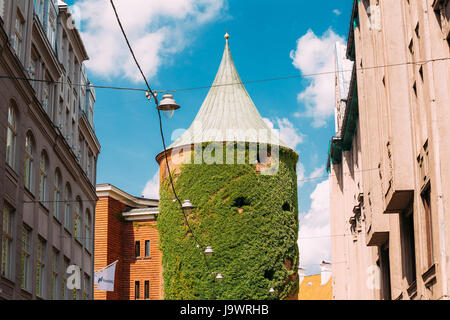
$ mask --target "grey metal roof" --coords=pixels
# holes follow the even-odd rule
[[[251,142],[272,144],[289,148],[285,143],[281,141],[265,123],[245,88],[235,67],[230,51],[227,33],[225,48],[220,66],[214,81],[199,111],[189,129],[172,144],[167,149],[198,143],[207,142]]]

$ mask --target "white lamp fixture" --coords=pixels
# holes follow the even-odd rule
[[[275,292],[276,291],[272,288],[271,289],[270,287],[269,292],[272,296]]]
[[[191,200],[184,200],[183,204],[182,205],[182,209],[185,210],[192,210],[194,207],[190,201]]]
[[[176,102],[172,94],[163,94],[163,99],[159,104],[157,108],[159,110],[163,111],[164,116],[170,119],[173,115],[175,111],[176,110],[180,108],[180,107]]]
[[[223,277],[219,272],[216,277],[216,279],[219,283],[220,282],[223,280]]]
[[[207,246],[204,252],[208,257],[211,257],[214,253],[213,248],[212,250],[211,246]]]

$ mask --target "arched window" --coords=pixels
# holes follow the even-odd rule
[[[39,199],[41,203],[45,206],[47,206],[48,194],[47,182],[48,172],[48,159],[47,154],[44,150],[41,154],[40,165],[40,170],[39,191]]]
[[[70,233],[71,231],[71,196],[72,198],[70,185],[68,182],[65,187],[64,198],[64,226]]]
[[[91,215],[89,209],[86,209],[85,214],[84,223],[85,228],[84,233],[86,241],[85,240],[85,245],[86,249],[90,252],[92,252],[92,243],[91,238],[92,240],[91,229]]]
[[[8,106],[8,124],[7,133],[6,156],[6,163],[13,169],[15,169],[15,154],[16,150],[17,122],[15,109],[13,105]]]
[[[59,221],[61,220],[60,212],[61,198],[61,175],[59,170],[58,168],[55,172],[54,182],[53,191],[54,196],[53,197],[53,214],[55,218]]]
[[[75,205],[74,214],[74,236],[78,241],[82,243],[82,228],[83,228],[81,220],[82,205],[80,197],[77,197]]]
[[[25,143],[25,158],[24,179],[24,184],[27,189],[32,192],[33,192],[33,171],[34,173],[33,166],[33,140],[32,133],[28,132],[26,136]]]

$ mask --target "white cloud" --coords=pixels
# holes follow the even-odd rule
[[[305,135],[300,132],[287,118],[281,118],[283,119],[276,118],[277,128],[274,127],[274,122],[267,118],[263,118],[264,122],[267,124],[270,129],[278,131],[280,139],[285,143],[291,148],[295,150],[297,146],[303,142]]]
[[[159,171],[157,171],[153,177],[147,182],[142,192],[142,196],[146,198],[155,199],[159,199]]]
[[[322,166],[322,167],[317,168],[313,170],[313,171],[309,177],[309,179],[314,180],[314,179],[318,179],[322,177],[326,176],[325,167],[326,166]]]
[[[226,7],[226,0],[151,0],[118,0],[115,4],[125,30],[143,70],[148,78],[154,77],[163,60],[173,54],[182,50],[192,38],[193,30],[217,18],[222,9]],[[101,0],[79,0],[75,3],[72,11],[77,12],[80,20],[77,24],[81,26],[83,40],[91,59],[87,63],[89,70],[97,74],[108,78],[119,77],[125,77],[135,82],[143,81],[131,57],[109,1]]]
[[[334,57],[335,42],[345,43],[344,37],[339,36],[333,30],[329,29],[319,38],[311,29],[297,41],[297,45],[296,49],[291,51],[290,56],[293,61],[293,65],[304,75],[328,72],[334,72],[335,68]],[[305,106],[305,111],[295,113],[296,117],[304,116],[313,118],[312,127],[324,127],[328,118],[334,113],[335,95],[335,88],[334,73],[310,77],[310,85],[302,92],[298,94],[298,101]]]
[[[329,180],[319,183],[311,194],[310,197],[312,201],[310,209],[307,213],[300,216],[300,224],[298,244],[300,252],[300,266],[304,266],[308,269],[316,267],[324,260],[329,261],[331,257],[330,248],[331,241],[330,234],[329,184]]]
[[[341,15],[341,11],[337,9],[335,9],[334,8],[333,13],[338,16]]]
[[[297,183],[298,187],[299,187],[303,186],[306,181],[305,178],[305,169],[303,163],[299,161],[297,164],[297,170],[296,168],[297,178]]]

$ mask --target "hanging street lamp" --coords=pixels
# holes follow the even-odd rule
[[[157,108],[158,110],[162,111],[165,117],[169,119],[172,118],[173,114],[174,114],[175,110],[179,109],[180,107],[176,102],[172,94],[163,94],[163,99],[159,104]]]

